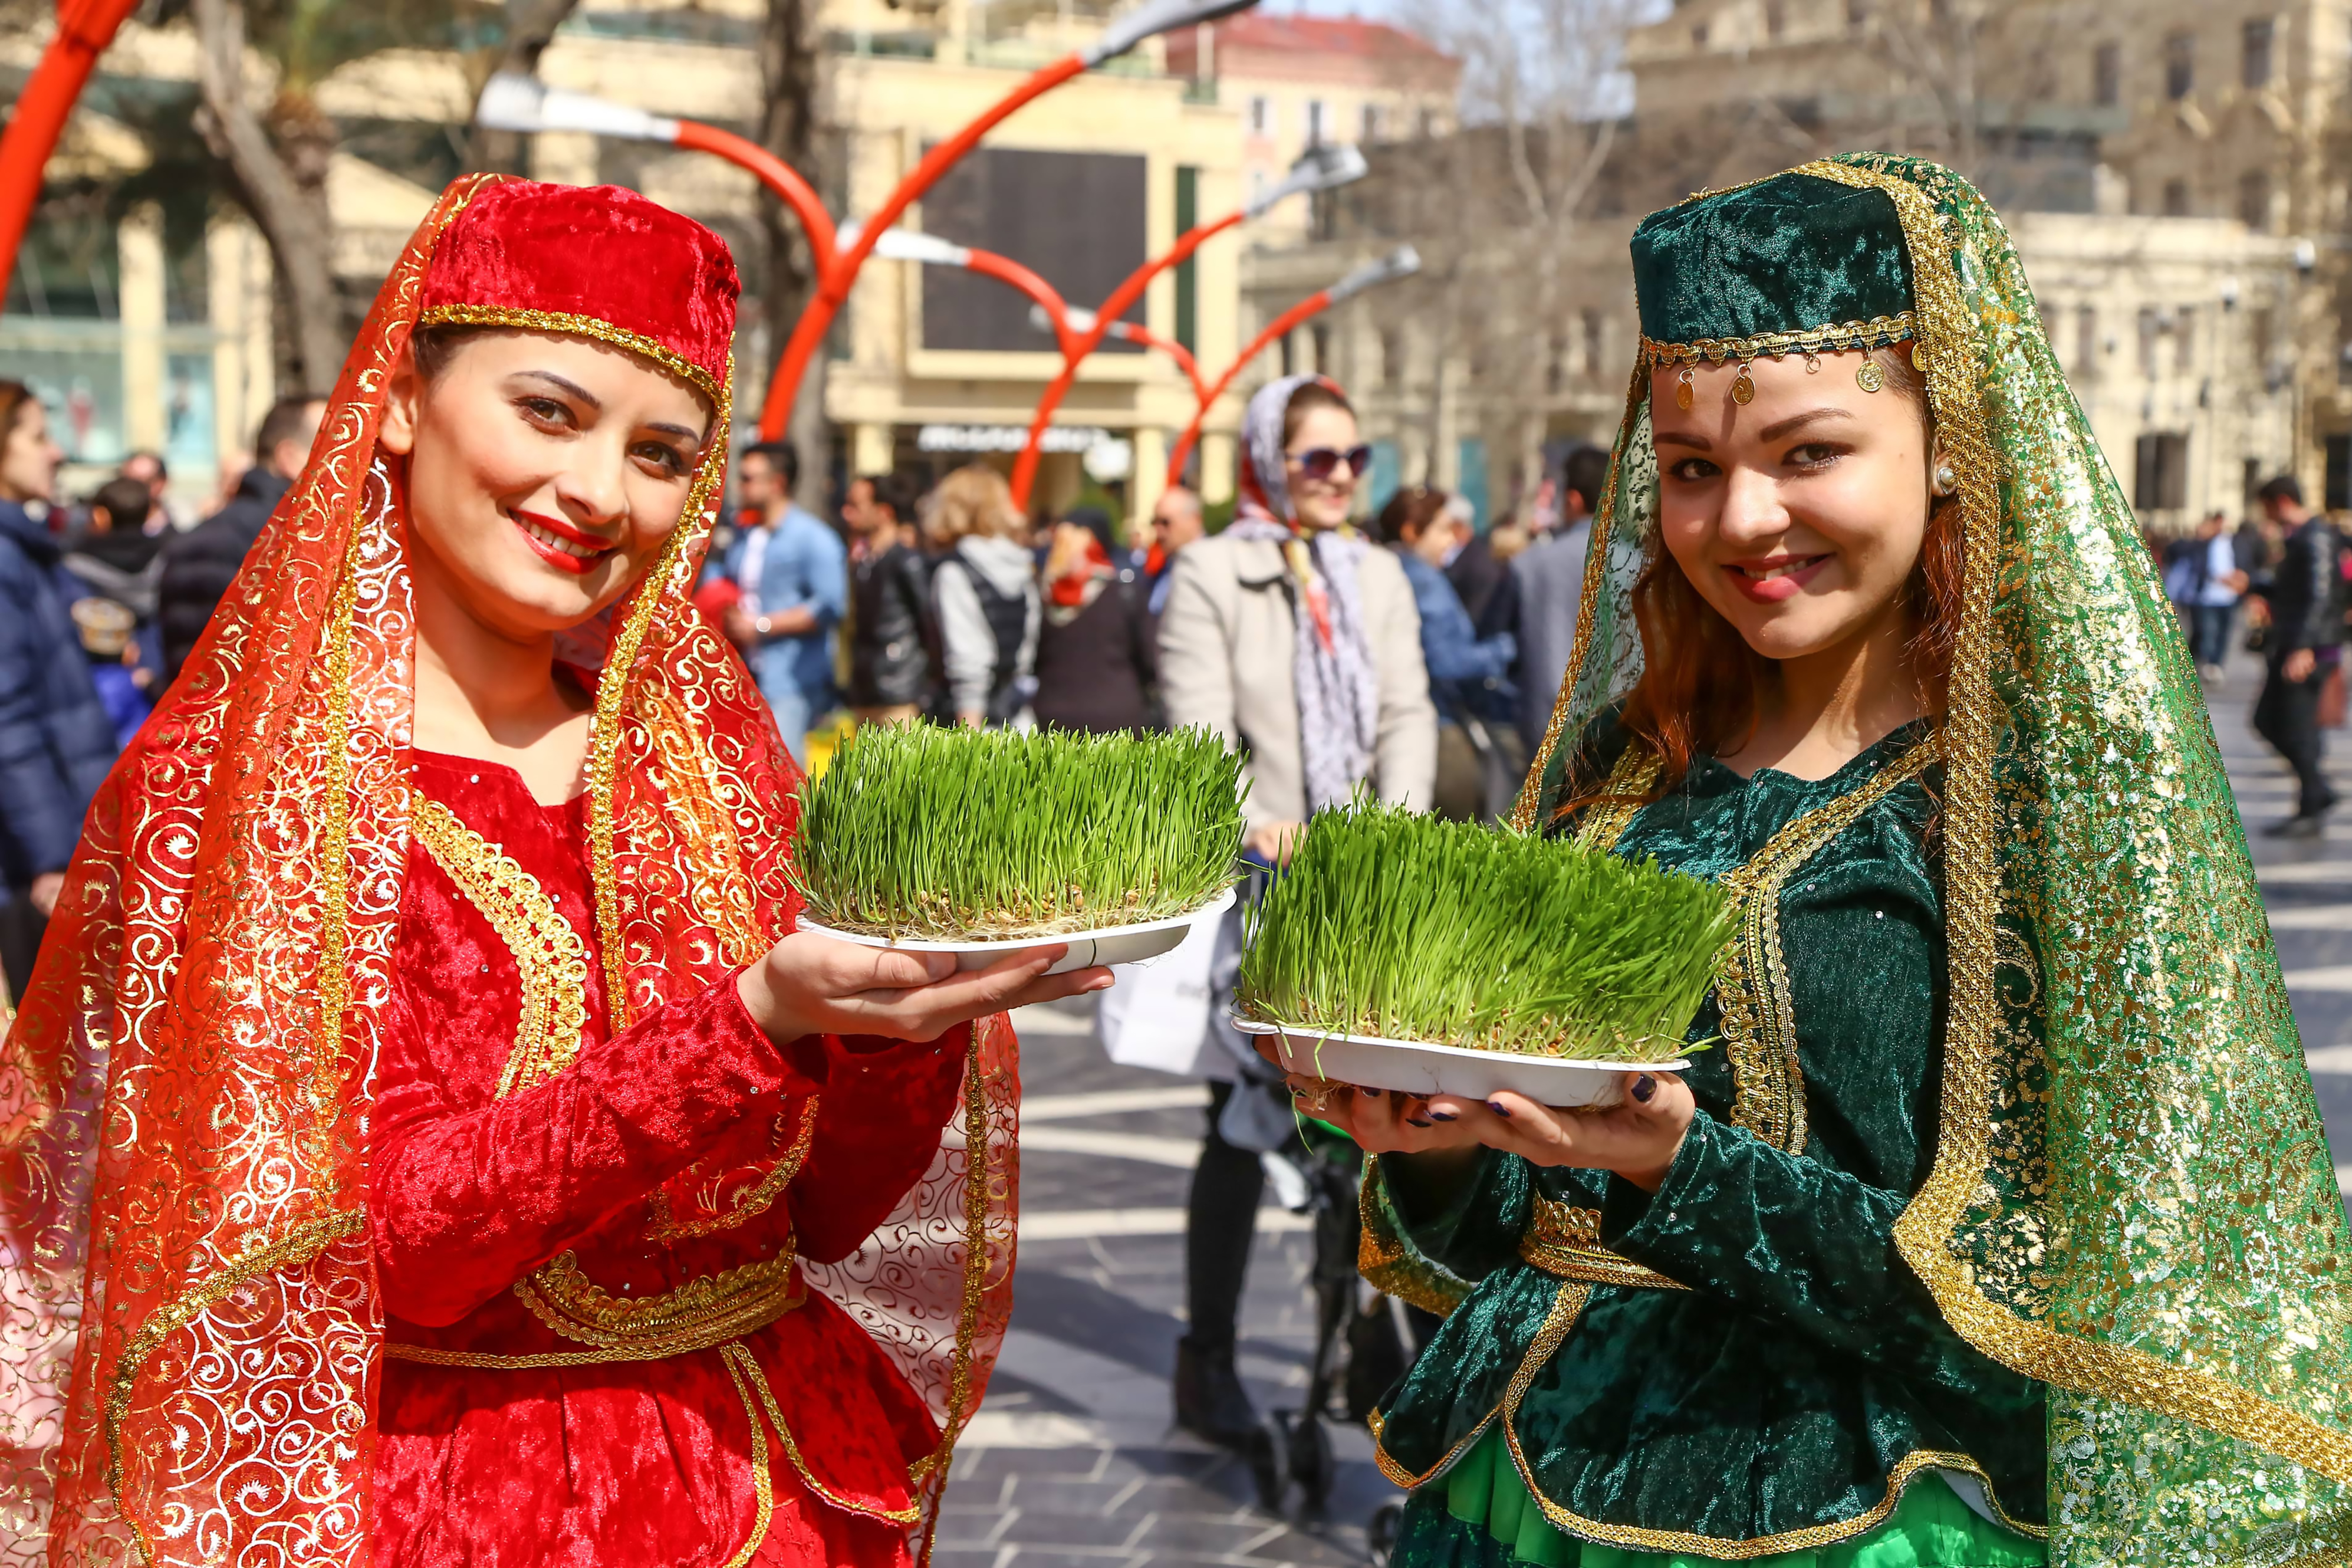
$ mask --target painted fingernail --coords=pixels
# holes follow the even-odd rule
[[[1644,1074],[1640,1076],[1632,1087],[1631,1093],[1637,1101],[1646,1103],[1652,1100],[1656,1090],[1656,1079],[1650,1075]]]
[[[1408,1124],[1419,1128],[1426,1128],[1433,1124],[1430,1120],[1420,1118],[1407,1118]]]
[[[1427,1114],[1435,1121],[1449,1123],[1457,1120],[1457,1112],[1432,1108]]]
[[[1486,1108],[1496,1116],[1508,1120],[1511,1114],[1508,1109],[1499,1101],[1491,1100],[1486,1102]]]

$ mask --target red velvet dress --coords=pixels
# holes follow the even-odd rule
[[[801,1281],[794,1257],[830,1262],[852,1253],[923,1173],[959,1093],[961,1033],[931,1047],[810,1037],[779,1049],[752,1024],[730,982],[608,1037],[601,964],[595,957],[584,800],[543,808],[510,769],[419,752],[413,761],[416,799],[390,1017],[380,1066],[370,1170],[374,1251],[388,1321],[378,1418],[374,1560],[384,1568],[474,1564],[501,1568],[716,1568],[728,1564],[903,1564],[913,1464],[935,1447],[935,1424],[912,1389],[850,1316]]]

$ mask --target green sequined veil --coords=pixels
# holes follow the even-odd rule
[[[1896,1226],[1900,1247],[1957,1331],[1989,1356],[2049,1384],[2052,1560],[2056,1565],[2352,1563],[2352,1292],[2345,1212],[2237,816],[2195,676],[2129,510],[2051,350],[2007,232],[1982,196],[1951,172],[1921,160],[1853,153],[1685,204],[1663,217],[1723,204],[1708,243],[1789,247],[1764,268],[1802,326],[1858,320],[1907,272],[1915,341],[1946,452],[1959,474],[1967,613],[1952,673],[1944,809],[1951,998],[1937,1161]],[[1551,814],[1583,726],[1629,689],[1641,665],[1629,595],[1654,531],[1658,478],[1647,409],[1654,345],[1644,342],[1591,553],[1578,648],[1514,824],[1524,829]],[[1776,352],[1754,302],[1709,280],[1680,318],[1643,276],[1643,319],[1676,318],[1683,342],[1746,338],[1712,360]],[[1833,185],[1893,200],[1906,255],[1854,238]]]

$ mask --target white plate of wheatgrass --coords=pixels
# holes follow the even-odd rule
[[[1286,868],[1245,918],[1244,949],[1234,1008],[1235,1027],[1264,1038],[1285,1070],[1360,1087],[1480,1099],[1506,1089],[1549,1106],[1601,1109],[1622,1102],[1628,1074],[1688,1068],[1687,1030],[1709,990],[1716,958],[1736,930],[1727,898],[1712,883],[1568,842],[1433,818],[1362,800],[1315,816]]]
[[[973,731],[920,724],[862,729],[835,753],[824,774],[803,785],[793,876],[804,905],[798,929],[860,945],[955,955],[960,969],[974,970],[1040,946],[1067,942],[1070,950],[1048,973],[1146,960],[1173,950],[1195,923],[1230,908],[1242,831],[1240,759],[1208,731],[1093,736],[1051,731]]]

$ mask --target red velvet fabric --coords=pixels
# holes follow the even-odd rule
[[[447,305],[479,305],[586,316],[649,338],[706,371],[723,387],[728,382],[739,279],[727,245],[712,231],[629,190],[615,186],[579,187],[510,180],[478,190],[450,224],[433,254],[424,284],[423,311]]]
[[[500,1101],[494,1095],[519,1024],[520,974],[504,942],[420,843],[409,857],[370,1165],[371,1209],[389,1342],[511,1356],[583,1348],[552,1333],[510,1290],[513,1284],[566,1248],[601,1288],[642,1298],[784,1249],[828,1261],[851,1253],[923,1173],[955,1104],[964,1057],[961,1032],[931,1046],[807,1037],[780,1050],[750,1021],[730,980],[607,1037],[600,964],[589,964],[589,1022],[577,1059],[558,1076]],[[526,1371],[443,1367],[389,1358],[381,1377],[374,1556],[383,1568],[605,1568],[620,1564],[723,1564],[755,1530],[750,1421],[717,1349],[664,1360]],[[936,1441],[929,1414],[865,1331],[814,1291],[805,1304],[741,1341],[763,1371],[803,1463],[835,1497],[882,1510],[908,1506],[908,1465]],[[541,808],[509,769],[418,752],[414,783],[530,873],[593,949],[584,801]],[[907,1561],[903,1529],[816,1499],[770,1430],[774,1511],[755,1563],[896,1565]],[[706,1237],[658,1243],[647,1237],[656,1188],[681,1218],[721,1209],[789,1144],[811,1093],[820,1096],[814,1139],[799,1175],[763,1215]]]

